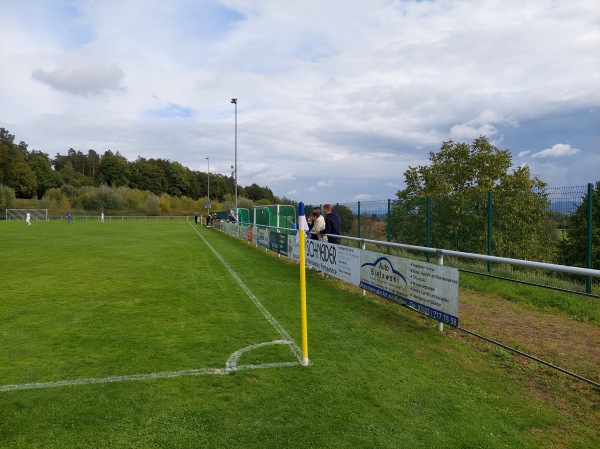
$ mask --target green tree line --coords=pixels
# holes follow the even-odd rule
[[[105,151],[102,155],[90,148],[87,153],[70,148],[66,155],[57,154],[53,158],[41,151],[30,150],[25,142],[15,143],[15,137],[4,128],[0,128],[0,184],[13,190],[16,198],[30,199],[35,198],[41,199],[50,189],[71,186],[75,188],[108,186],[118,188],[122,187],[146,191],[158,196],[165,194],[174,197],[187,197],[195,200],[208,197],[208,173],[191,170],[178,162],[159,158],[146,159],[140,156],[134,161],[129,161],[118,152]],[[222,202],[235,191],[234,177],[216,173],[210,173],[210,199]],[[253,184],[246,187],[238,186],[238,196],[247,198],[253,201],[264,201],[271,203],[282,200],[276,197],[269,188]]]

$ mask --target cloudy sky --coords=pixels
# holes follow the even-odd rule
[[[271,188],[276,195],[310,203],[363,201],[392,198],[402,187],[406,168],[428,163],[428,154],[449,139],[468,143],[483,133],[500,149],[511,149],[514,166],[528,164],[534,173],[551,186],[581,185],[600,180],[600,8],[597,0],[431,0],[168,0],[0,0],[0,125],[33,148],[54,156],[70,149],[119,152],[132,161],[139,156],[175,160],[194,170],[206,172],[208,156],[211,171],[229,175],[234,161],[234,97],[238,99],[238,183],[243,186],[254,183]]]

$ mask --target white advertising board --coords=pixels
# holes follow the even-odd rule
[[[443,323],[454,327],[458,327],[458,284],[459,274],[457,269],[378,253],[370,251],[363,250],[361,254],[360,281],[360,287],[377,295],[396,302],[401,302]]]
[[[306,238],[305,242],[306,254],[306,262],[309,267],[350,283],[391,301],[402,303],[443,323],[453,327],[458,327],[459,271],[455,268],[417,261],[341,245],[336,245]],[[296,236],[288,236],[288,257],[299,260],[299,243]],[[258,235],[258,240],[265,240]]]
[[[356,248],[333,244],[317,240],[309,239],[305,239],[306,257],[306,262],[309,267],[345,281],[357,286],[360,284],[360,250]],[[299,250],[298,243],[294,242],[292,248],[292,256],[294,260],[299,261]]]

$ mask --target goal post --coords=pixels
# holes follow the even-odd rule
[[[6,220],[25,221],[27,213],[30,213],[31,221],[48,221],[48,209],[6,209]]]

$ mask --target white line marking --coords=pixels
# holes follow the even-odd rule
[[[209,374],[225,374],[225,370],[217,369],[197,369],[195,370],[188,370],[132,375],[112,376],[100,378],[93,378],[70,380],[51,382],[35,383],[8,385],[0,386],[0,391],[28,390],[35,389],[39,389],[68,386],[95,384],[140,380],[176,377]]]
[[[302,359],[302,352],[298,345],[294,342],[292,338],[270,313],[258,299],[243,282],[224,259],[206,239],[199,233],[200,232],[191,225],[192,227],[205,243],[222,263],[236,281],[261,312],[269,322],[278,332],[282,339],[287,341],[290,349],[301,363]]]
[[[241,356],[245,353],[258,348],[266,346],[275,345],[289,345],[294,342],[283,340],[276,340],[276,341],[260,343],[248,346],[237,351],[232,354],[228,360],[226,364],[226,370],[233,371],[237,369],[237,362]]]
[[[0,386],[0,392],[53,388],[62,387],[120,382],[189,376],[208,375],[225,375],[237,371],[303,365],[301,350],[286,331],[268,311],[231,268],[221,256],[195,228],[198,234],[217,257],[224,265],[237,282],[263,314],[268,321],[278,332],[283,339],[255,344],[241,349],[233,353],[227,361],[225,368],[212,368],[184,370],[144,374],[139,374],[115,376],[48,382],[17,384]],[[284,362],[253,365],[237,365],[239,358],[245,353],[255,349],[271,345],[288,345],[293,354],[298,358],[298,362]]]
[[[231,372],[254,369],[262,369],[280,367],[301,365],[301,362],[282,362],[280,363],[270,363],[255,365],[246,365],[234,366],[230,368],[215,369],[211,368],[201,369],[183,370],[167,372],[103,377],[104,378],[93,378],[37,383],[17,384],[0,386],[0,392],[4,392],[20,390],[24,390],[43,389],[61,387],[108,383],[166,378],[173,378],[187,376],[210,375],[225,375]]]

